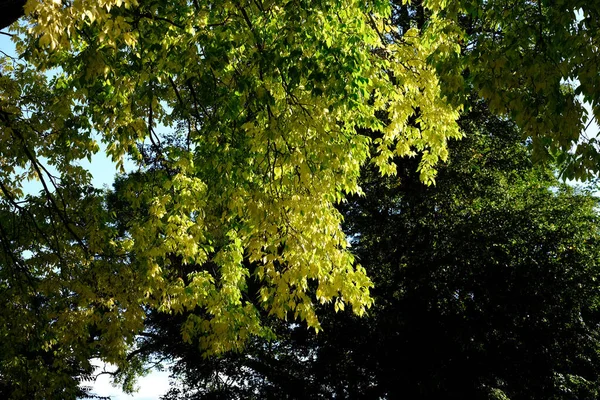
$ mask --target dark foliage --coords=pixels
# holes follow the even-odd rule
[[[365,319],[345,312],[334,313],[330,304],[321,309],[323,332],[316,335],[295,324],[273,323],[277,341],[255,340],[243,354],[231,354],[218,358],[202,358],[195,347],[177,344],[179,320],[166,316],[154,316],[149,320],[162,341],[157,348],[176,359],[174,374],[183,381],[163,399],[277,398],[504,399],[598,399],[599,371],[598,261],[600,254],[595,197],[560,184],[548,168],[531,166],[528,149],[511,123],[491,116],[481,104],[461,120],[466,139],[452,144],[451,162],[441,169],[436,187],[423,187],[414,171],[414,161],[400,161],[400,178],[380,178],[376,172],[366,170],[362,184],[367,196],[355,198],[341,208],[346,217],[346,228],[360,262],[374,280],[376,304]]]

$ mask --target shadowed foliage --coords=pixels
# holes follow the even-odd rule
[[[344,311],[335,314],[329,307],[321,308],[323,331],[316,335],[295,324],[270,321],[279,338],[272,341],[256,340],[243,353],[203,359],[193,347],[177,348],[168,340],[155,347],[176,358],[174,373],[183,383],[173,389],[164,399],[267,398],[437,399],[442,398],[486,399],[597,399],[600,370],[599,302],[600,256],[596,199],[585,191],[578,191],[558,183],[550,169],[531,166],[529,151],[512,122],[492,117],[481,104],[460,120],[467,138],[452,144],[451,160],[441,171],[436,187],[421,186],[410,160],[401,162],[400,179],[384,179],[368,169],[363,174],[362,183],[366,196],[353,198],[341,208],[345,216],[345,229],[353,243],[353,250],[374,281],[375,304],[366,318],[357,318]],[[178,328],[177,319],[158,317],[148,319],[161,338],[171,337]]]

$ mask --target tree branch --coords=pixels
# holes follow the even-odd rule
[[[5,29],[24,15],[24,6],[27,0],[0,0],[0,30]]]

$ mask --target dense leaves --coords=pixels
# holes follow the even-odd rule
[[[2,221],[1,318],[14,322],[6,325],[7,349],[0,361],[3,380],[27,383],[39,398],[55,396],[51,382],[65,378],[76,392],[76,377],[87,375],[91,356],[117,364],[121,378],[133,376],[140,365],[131,362],[146,318],[159,312],[184,318],[178,328],[185,344],[199,346],[205,355],[241,349],[248,340],[271,335],[264,317],[295,318],[318,331],[322,327],[316,310],[326,305],[363,315],[372,304],[372,282],[350,251],[337,204],[363,191],[358,181],[362,166],[372,165],[379,175],[389,176],[408,165],[430,186],[435,180],[437,163],[448,158],[447,140],[461,137],[456,120],[462,107],[470,108],[469,92],[487,100],[495,113],[514,119],[532,143],[534,157],[560,161],[565,176],[585,177],[596,172],[599,164],[594,140],[579,144],[571,154],[585,120],[578,95],[589,101],[598,116],[597,3],[571,0],[562,2],[444,1],[415,2],[307,0],[274,1],[52,0],[0,0],[1,27],[23,13],[24,17],[10,28],[17,46],[18,57],[0,53],[0,209],[6,216]],[[79,164],[102,148],[120,167],[129,156],[138,168],[118,182],[115,195],[106,196],[89,188],[90,174]],[[27,180],[40,180],[44,190],[37,197],[23,191]],[[25,345],[16,331],[21,328],[37,336]],[[398,158],[412,156],[417,161],[398,165]],[[421,186],[406,185],[418,194]]]
[[[43,248],[55,258],[45,266],[61,277],[60,284],[79,301],[63,311],[77,328],[54,336],[51,343],[72,348],[71,332],[99,329],[101,341],[95,354],[124,368],[128,365],[125,349],[130,346],[149,309],[188,315],[181,331],[185,342],[199,337],[203,351],[215,353],[241,348],[250,335],[268,335],[257,316],[264,310],[280,318],[290,315],[319,330],[314,302],[348,303],[360,315],[370,306],[370,281],[346,248],[348,243],[340,228],[341,216],[333,206],[347,194],[357,192],[360,165],[371,159],[385,173],[393,173],[392,156],[421,153],[420,171],[423,181],[432,182],[436,160],[447,158],[446,138],[458,137],[456,108],[443,100],[434,69],[425,62],[436,46],[449,42],[449,35],[423,35],[416,29],[406,31],[401,42],[387,40],[389,3],[289,2],[275,5],[252,2],[199,3],[195,2],[28,2],[24,8],[28,18],[18,30],[17,49],[25,61],[3,58],[0,112],[4,142],[17,145],[3,148],[1,170],[6,190],[3,200],[13,213],[22,199],[23,178],[39,178],[59,229],[67,231]],[[119,194],[133,216],[121,230],[98,198],[98,208],[87,210],[72,209],[59,201],[66,191],[82,190],[89,182],[89,175],[77,162],[98,151],[98,135],[107,145],[107,154],[120,164],[125,153],[136,159],[141,171],[125,180]],[[249,272],[260,278],[259,301],[246,293]],[[372,152],[369,137],[357,133],[358,128],[378,132]],[[59,255],[66,244],[77,254],[63,263]],[[174,270],[173,259],[187,266],[183,274]],[[71,269],[75,276],[95,279],[61,279]],[[419,130],[409,121],[417,116],[421,122]],[[36,271],[31,274],[44,281],[45,276]],[[169,141],[166,134],[175,134],[178,140]],[[318,290],[307,294],[312,283]],[[250,271],[247,262],[259,266]]]
[[[598,72],[598,26],[600,7],[599,2],[577,1],[529,1],[517,2],[498,0],[485,2],[468,0],[459,2],[450,2],[447,11],[448,15],[463,21],[465,35],[463,66],[467,82],[483,97],[488,100],[493,111],[508,114],[533,140],[534,158],[543,159],[551,155],[556,156],[563,165],[563,177],[582,179],[598,171],[598,148],[596,138],[577,141],[589,120],[576,96],[580,96],[592,106],[592,119],[600,118],[598,87],[600,76]],[[451,61],[438,64],[443,76],[455,63]],[[564,85],[565,81],[571,83],[570,88]],[[567,156],[574,144],[576,149]],[[451,79],[448,87],[453,87]]]
[[[154,348],[176,357],[175,374],[183,380],[183,388],[173,387],[166,399],[227,398],[395,398],[420,399],[457,398],[480,399],[597,399],[600,376],[599,345],[599,264],[598,221],[595,197],[559,184],[550,170],[532,166],[529,152],[512,123],[491,117],[481,105],[461,121],[466,134],[465,140],[453,144],[449,165],[440,168],[437,187],[423,187],[414,173],[414,162],[402,161],[401,181],[381,178],[372,169],[365,172],[362,184],[367,196],[354,198],[343,207],[347,231],[359,260],[374,282],[374,305],[365,318],[356,318],[350,313],[321,309],[323,331],[316,335],[295,324],[272,323],[279,339],[252,342],[244,354],[206,359],[199,358],[193,348],[178,349],[157,341]],[[163,339],[176,321],[168,318],[149,320]]]

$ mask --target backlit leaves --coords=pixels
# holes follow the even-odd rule
[[[78,327],[52,339],[67,346],[74,338],[67,333],[92,327],[100,331],[96,355],[126,367],[125,353],[140,330],[147,310],[190,315],[181,335],[212,354],[240,348],[250,335],[269,334],[259,322],[262,311],[281,318],[299,318],[318,331],[315,303],[333,303],[337,310],[348,304],[360,315],[371,305],[370,281],[349,250],[336,206],[350,194],[362,193],[357,181],[362,166],[373,162],[382,174],[395,175],[394,157],[418,157],[420,178],[427,184],[434,184],[436,163],[448,157],[447,140],[460,137],[456,121],[467,91],[474,87],[496,112],[512,116],[533,139],[535,154],[554,154],[572,145],[581,127],[581,108],[574,95],[581,93],[596,105],[593,44],[593,7],[585,8],[582,21],[576,26],[557,9],[536,9],[526,1],[513,9],[502,9],[503,2],[432,2],[403,6],[416,16],[404,29],[392,23],[392,6],[386,1],[291,0],[287,1],[29,0],[25,8],[27,18],[18,28],[17,48],[25,62],[1,59],[0,132],[4,143],[15,143],[0,150],[2,202],[10,213],[25,213],[19,207],[25,179],[42,179],[46,187],[39,200],[51,210],[51,217],[28,215],[30,221],[54,222],[39,229],[42,246],[17,246],[9,252],[32,251],[32,274],[55,292],[59,286],[78,300],[62,312]],[[125,156],[136,160],[138,170],[121,179],[108,199],[89,191],[89,207],[80,207],[91,176],[77,163],[98,151],[102,141],[108,155],[122,168]],[[519,12],[539,25],[543,39],[550,35],[552,43],[535,42],[537,32],[520,24]],[[572,92],[561,87],[562,80],[578,78],[582,84]],[[566,51],[572,37],[586,51]],[[57,258],[66,248],[70,257],[50,262],[40,256]],[[464,26],[465,15],[473,21],[474,32]],[[497,37],[515,38],[496,46]],[[595,154],[582,148],[578,156]],[[552,26],[566,26],[553,35]]]
[[[402,41],[390,41],[394,27],[389,25],[390,5],[386,2],[290,1],[286,2],[88,1],[29,1],[26,11],[31,16],[20,47],[39,70],[59,67],[60,83],[67,103],[61,103],[66,114],[78,107],[107,145],[107,153],[119,162],[126,153],[138,159],[143,172],[126,180],[119,193],[135,215],[128,222],[123,236],[111,239],[116,251],[128,255],[141,297],[124,299],[126,309],[145,305],[167,312],[202,309],[204,317],[191,318],[183,333],[186,340],[199,335],[206,350],[218,352],[238,347],[249,334],[259,334],[258,305],[281,318],[293,317],[306,320],[309,326],[320,328],[312,302],[326,303],[337,297],[336,309],[347,303],[360,315],[371,305],[369,280],[348,251],[339,213],[333,207],[349,193],[361,192],[357,183],[360,167],[371,160],[386,174],[395,174],[393,156],[421,156],[421,179],[430,185],[434,180],[436,163],[447,158],[446,140],[460,136],[455,122],[457,111],[444,100],[435,71],[426,61],[432,53],[453,40],[441,32],[413,29],[405,33]],[[246,288],[251,274],[262,283],[256,299],[247,299]],[[137,144],[149,140],[155,167],[146,164]],[[69,136],[76,149],[90,145],[80,129]],[[164,133],[175,130],[179,144],[168,144]],[[173,273],[173,260],[188,266],[185,273]]]

